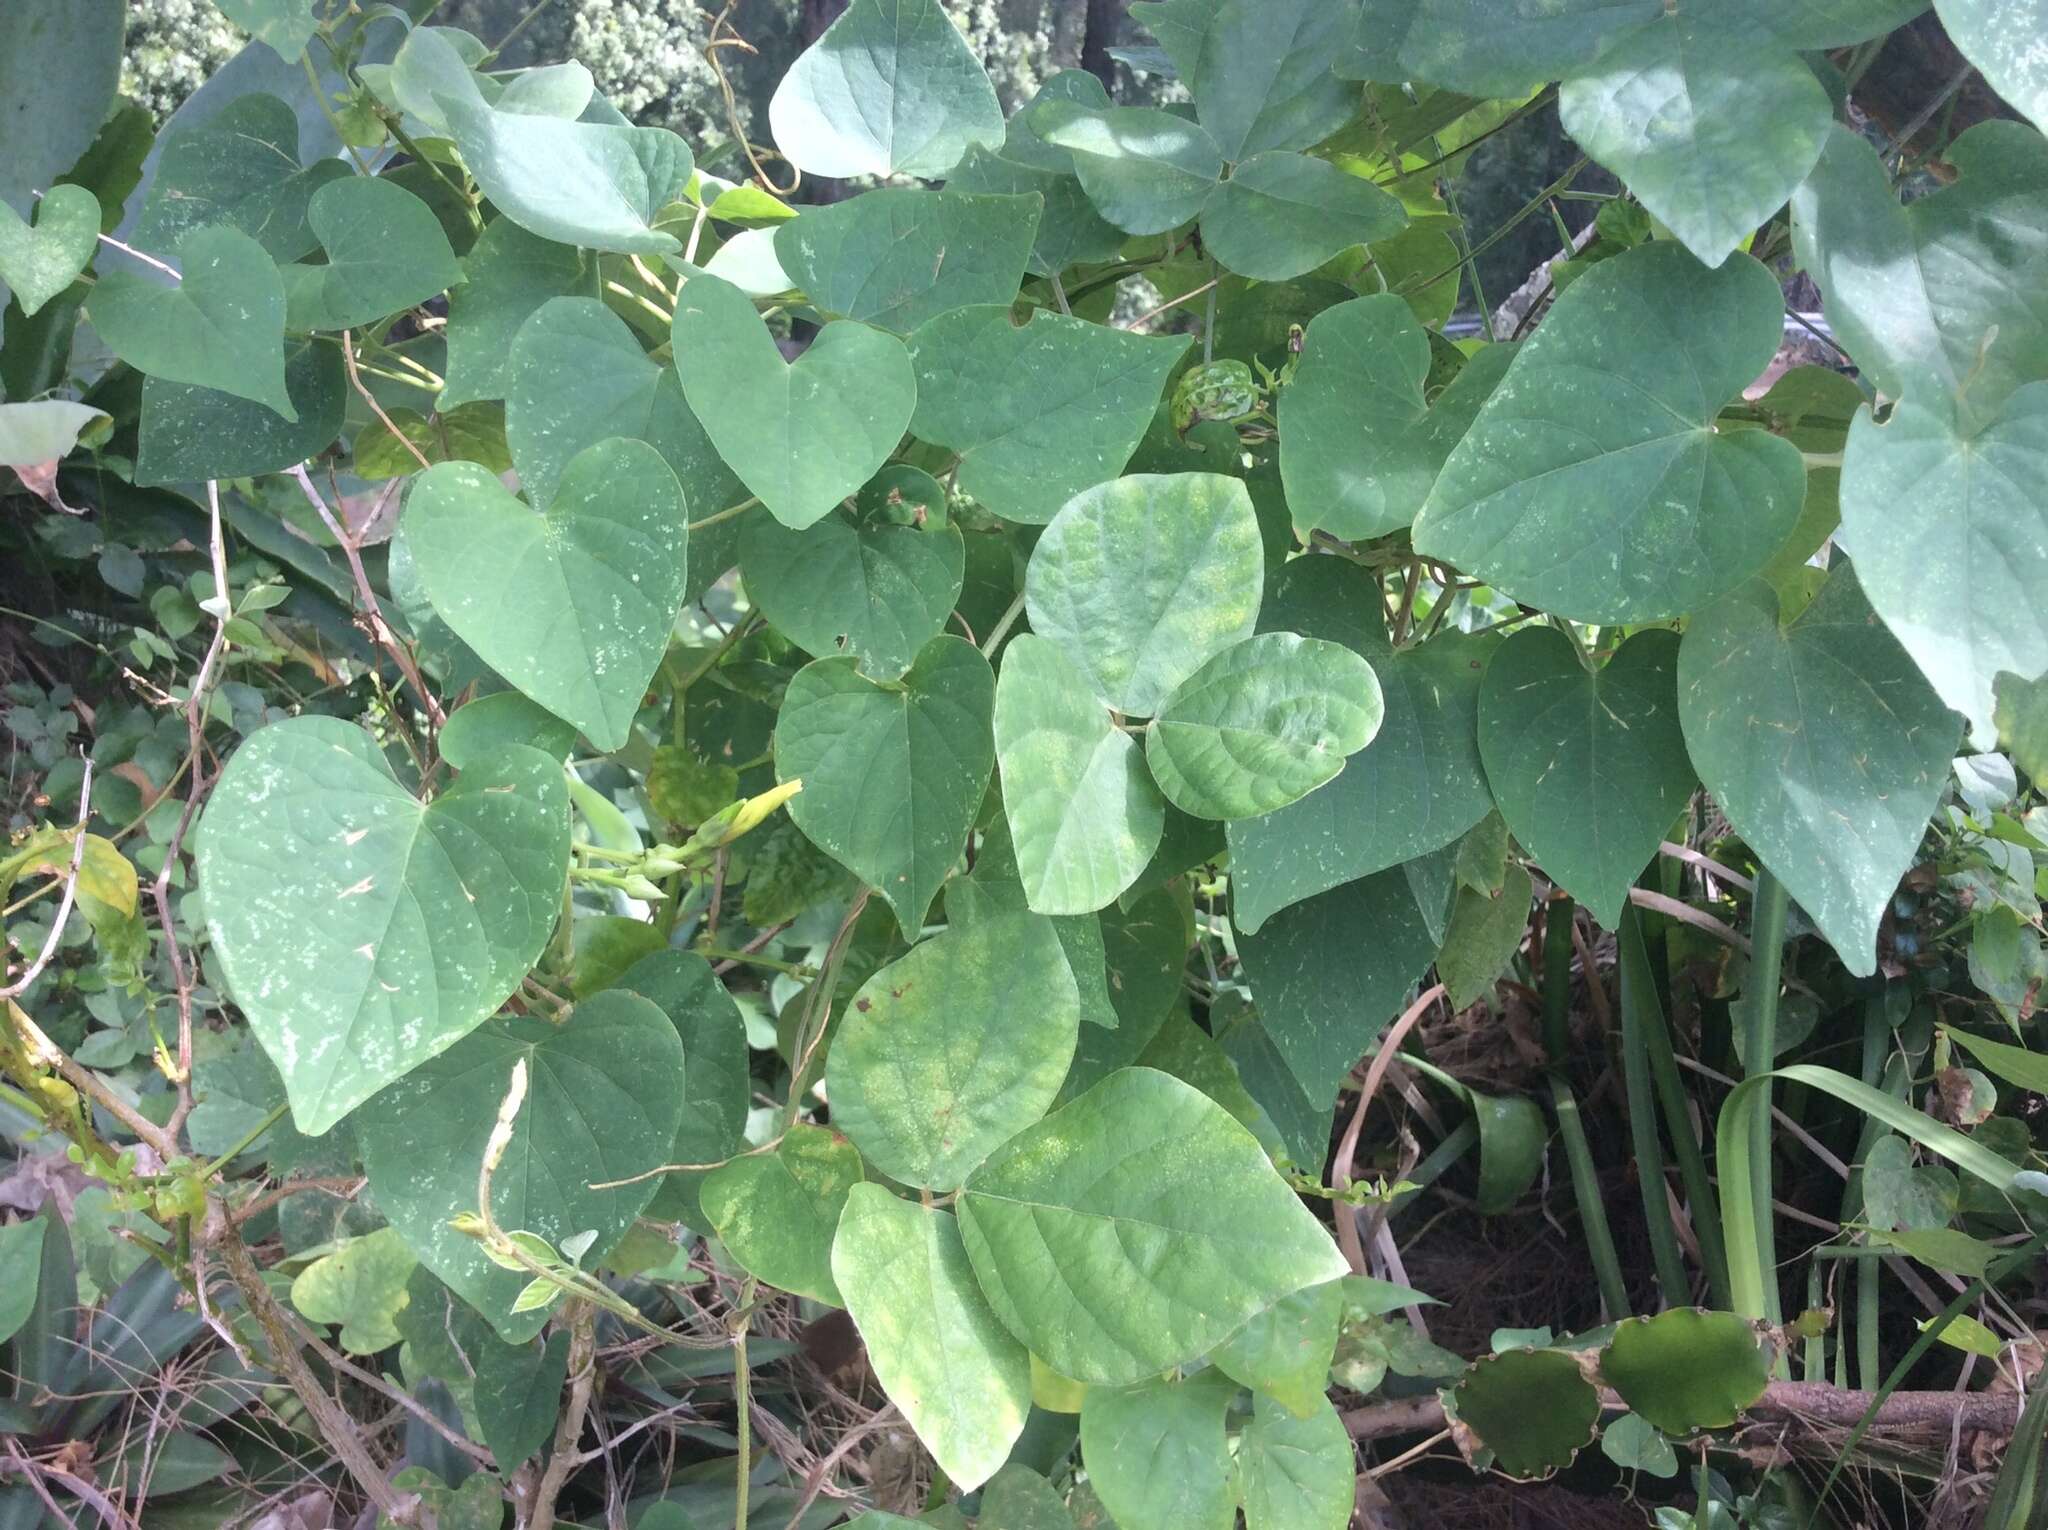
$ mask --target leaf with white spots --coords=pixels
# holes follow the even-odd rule
[[[1798,448],[1766,431],[1717,429],[1716,416],[1767,366],[1781,341],[1782,299],[1772,273],[1745,255],[1709,271],[1676,245],[1658,241],[1600,263],[1568,288],[1514,361],[1449,459],[1414,524],[1414,546],[1524,602],[1582,621],[1617,623],[1662,619],[1695,609],[1757,573],[1791,534],[1804,502],[1805,476]]]
[[[546,516],[534,514],[479,464],[448,461],[422,472],[413,489],[399,532],[435,613],[490,666],[535,701],[577,727],[604,750],[626,744],[643,695],[664,653],[684,595],[688,527],[681,487],[659,452],[643,441],[615,438],[585,449],[566,465]],[[493,577],[479,578],[479,557],[489,557]]]
[[[525,746],[510,746],[472,764],[428,805],[398,783],[369,733],[338,719],[308,715],[270,725],[253,735],[230,760],[201,819],[196,869],[214,960],[230,992],[282,1076],[300,1130],[320,1135],[375,1092],[456,1043],[495,1011],[539,958],[560,912],[569,854],[568,802],[559,762]]]

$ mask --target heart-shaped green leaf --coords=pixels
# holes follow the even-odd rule
[[[1166,806],[1146,770],[1137,740],[1116,725],[1101,702],[1089,694],[1087,678],[1054,643],[1027,633],[1010,641],[997,682],[994,725],[997,756],[1002,768],[1004,806],[1027,903],[1041,914],[1086,915],[1111,903],[1137,880],[1160,843]]]
[[[1184,1527],[1188,1530],[1230,1530],[1236,1522],[1236,1487],[1225,1429],[1226,1414],[1237,1393],[1236,1383],[1213,1369],[1182,1379],[1149,1378],[1130,1387],[1091,1386],[1081,1402],[1081,1441],[1091,1483],[1119,1525]]]
[[[310,198],[322,185],[351,175],[346,161],[327,157],[301,169],[300,123],[291,106],[273,94],[255,93],[236,97],[204,121],[168,132],[162,140],[157,167],[133,235],[138,247],[160,254],[177,247],[192,230],[226,225],[252,237],[277,262],[298,260],[313,250],[318,242],[306,218]]]
[[[1290,1294],[1254,1317],[1211,1353],[1211,1362],[1229,1376],[1276,1401],[1299,1418],[1310,1418],[1325,1405],[1331,1364],[1344,1311],[1345,1282],[1331,1281]]]
[[[426,203],[390,180],[352,176],[323,185],[308,202],[307,218],[328,258],[320,265],[295,264],[282,269],[287,295],[287,325],[294,330],[340,330],[370,324],[425,300],[464,280],[440,223]]]
[[[1512,346],[1488,346],[1469,359],[1432,405],[1423,392],[1433,363],[1429,335],[1402,297],[1376,293],[1319,312],[1306,329],[1295,377],[1279,398],[1280,466],[1290,511],[1304,530],[1321,529],[1345,540],[1367,540],[1407,526],[1421,508],[1452,449],[1463,436],[1515,353]]]
[[[1046,152],[1022,124],[1028,105],[1011,119],[1001,154],[973,145],[948,178],[948,188],[964,191],[1014,195],[1037,194],[1044,202],[1029,267],[1035,275],[1052,275],[1079,263],[1091,263],[1112,259],[1123,242],[1123,233],[1098,215],[1071,169],[1070,159],[1061,151]],[[1110,104],[1098,79],[1084,71],[1069,69],[1051,77],[1033,99],[1076,99],[1075,92],[1085,92],[1086,103],[1105,108]]]
[[[814,523],[871,478],[895,449],[911,422],[916,400],[916,383],[909,355],[900,339],[848,320],[827,324],[796,363],[786,363],[748,297],[724,281],[702,274],[690,278],[677,305],[672,331],[676,365],[687,400],[727,464],[780,522],[798,531]]]
[[[544,239],[589,249],[644,255],[672,253],[681,247],[674,236],[653,227],[661,209],[682,196],[694,169],[690,148],[680,136],[664,128],[565,120],[487,105],[472,82],[467,91],[435,94],[451,133],[478,185],[505,216]]]
[[[564,1242],[594,1232],[579,1258],[586,1269],[614,1249],[657,1190],[656,1177],[600,1190],[597,1185],[643,1175],[667,1161],[682,1108],[685,1058],[675,1027],[650,1001],[621,989],[579,1000],[562,1024],[528,1018],[492,1022],[378,1095],[357,1115],[365,1166],[377,1204],[429,1268],[488,1319],[507,1342],[525,1343],[546,1323],[546,1311],[515,1312],[514,1303],[533,1277],[491,1261],[478,1242],[450,1225],[452,1214],[475,1206],[479,1168],[517,1063],[525,1062],[528,1082],[503,1158],[492,1177],[492,1217],[504,1231],[532,1233],[559,1250]]]
[[[320,27],[310,0],[217,0],[220,9],[229,20],[272,49],[287,63],[296,63]]]
[[[1312,1411],[1299,1416],[1265,1396],[1254,1397],[1252,1418],[1239,1436],[1236,1464],[1247,1530],[1342,1530],[1351,1523],[1357,1477],[1355,1447],[1345,1425],[1326,1395],[1318,1395]]]
[[[1236,819],[1272,812],[1310,793],[1343,770],[1346,759],[1368,745],[1383,720],[1383,701],[1379,684],[1368,661],[1337,642],[1266,632],[1218,653],[1172,692],[1146,734],[1146,759],[1154,778],[1173,805],[1199,818]]]
[[[1028,120],[1032,131],[1047,144],[1068,152],[1072,168],[1094,206],[1108,222],[1130,234],[1160,234],[1182,225],[1202,211],[1221,178],[1225,162],[1214,141],[1196,122],[1153,107],[1090,108],[1069,100],[1052,99],[1032,107]]]
[[[1340,1084],[1398,1012],[1411,988],[1435,958],[1442,932],[1433,932],[1405,868],[1398,867],[1354,880],[1279,910],[1253,930],[1238,929],[1238,948],[1265,1033],[1314,1108],[1325,1111],[1335,1102]]]
[[[319,455],[339,437],[344,426],[349,395],[344,358],[331,340],[300,335],[285,342],[285,384],[299,417],[287,422],[267,406],[230,393],[152,375],[143,382],[136,483],[150,486],[282,472]],[[416,466],[407,453],[403,472]]]
[[[1704,264],[1717,266],[1785,203],[1816,163],[1832,127],[1832,103],[1820,80],[1799,55],[1760,29],[1702,7],[1672,8],[1650,24],[1628,32],[1603,48],[1588,69],[1563,83],[1558,102],[1562,125],[1590,156],[1620,176],[1646,207]]]
[[[1661,629],[1640,632],[1626,640],[1598,672],[1588,672],[1569,638],[1555,628],[1532,626],[1510,635],[1490,659],[1479,697],[1479,744],[1491,789],[1508,828],[1543,868],[1608,928],[1616,927],[1631,884],[1652,858],[1696,783],[1679,722],[1677,701],[1678,635]]]
[[[1947,33],[1965,57],[1976,66],[1999,96],[2024,112],[2036,126],[2048,129],[2048,66],[2037,47],[2024,44],[2048,34],[2048,9],[2041,0],[1936,0],[1936,10]]]
[[[1166,380],[1191,343],[1187,336],[1148,337],[1040,310],[1022,327],[1013,324],[1007,304],[956,309],[925,324],[910,339],[917,380],[917,406],[911,427],[920,439],[961,452],[959,486],[1000,517],[1026,524],[1046,524],[1074,494],[1112,479],[1128,463],[1152,421]]]
[[[833,1276],[861,1335],[877,1379],[948,1477],[965,1492],[978,1487],[1003,1466],[1030,1413],[1030,1356],[997,1319],[978,1287],[953,1214],[903,1200],[880,1185],[860,1184],[849,1193],[832,1248]]]
[[[1295,153],[1266,152],[1245,160],[1212,192],[1201,214],[1204,245],[1227,270],[1262,281],[1287,281],[1306,274],[1347,249],[1392,237],[1406,225],[1407,215],[1398,199],[1378,186],[1327,161]]]
[[[546,515],[535,515],[477,463],[439,463],[417,478],[399,532],[437,615],[492,668],[537,702],[578,727],[603,750],[625,744],[647,685],[660,663],[684,595],[688,524],[680,486],[659,453],[642,441],[612,440],[586,449],[569,463]],[[477,558],[487,550],[499,573],[486,585],[474,579]]]
[[[0,284],[10,287],[25,316],[32,316],[79,277],[94,254],[100,229],[100,208],[94,195],[80,186],[61,185],[54,187],[37,203],[33,228],[4,203],[0,203]]]
[[[835,1124],[853,1140],[869,1163],[900,1183],[942,1193],[953,1191],[992,1150],[1040,1118],[1058,1093],[1074,1053],[1079,1024],[1079,996],[1049,920],[1019,912],[926,939],[864,983],[834,1033],[825,1076]]]
[[[1763,430],[1718,430],[1715,417],[1768,363],[1782,339],[1782,296],[1770,271],[1746,256],[1709,271],[1676,245],[1659,241],[1603,261],[1569,286],[1514,361],[1451,456],[1414,525],[1414,546],[1531,603],[1572,619],[1619,623],[1665,618],[1693,610],[1757,572],[1791,533],[1804,502],[1804,468],[1796,446]]]
[[[121,270],[103,275],[91,294],[87,309],[102,339],[121,359],[145,374],[213,389],[262,404],[294,424],[299,418],[286,386],[284,350],[285,292],[277,267],[256,241],[229,227],[209,227],[189,235],[177,249],[184,280],[172,285]]]
[[[1237,163],[1265,151],[1309,148],[1340,128],[1357,110],[1356,92],[1331,75],[1330,62],[1355,25],[1357,0],[1170,0],[1135,8],[1132,13],[1152,29],[1193,95],[1197,117],[1227,160]]]
[[[971,145],[995,146],[1004,139],[1004,113],[985,70],[937,0],[854,0],[790,68],[770,101],[769,120],[777,147],[795,166],[809,175],[833,177],[906,175],[935,178],[946,174]]]
[[[1015,298],[1029,257],[1042,204],[1030,196],[976,195],[953,189],[937,191],[888,187],[808,211],[775,230],[775,252],[781,265],[821,312],[905,335],[935,316],[968,305],[1007,304]]]
[[[952,880],[947,887],[946,915],[949,926],[966,933],[984,922],[1028,911],[1029,906],[1019,874],[1007,819],[999,818],[982,832],[970,875]],[[1107,1029],[1117,1029],[1120,1020],[1110,994],[1105,943],[1100,918],[1091,914],[1074,916],[1044,916],[1060,942],[1065,966],[1076,982],[1081,1021]],[[998,709],[1002,705],[998,680]]]
[[[1397,653],[1390,648],[1379,585],[1350,564],[1332,557],[1305,557],[1292,561],[1279,573],[1261,625],[1342,643],[1371,663],[1381,685],[1385,713],[1378,733],[1333,782],[1273,814],[1229,823],[1234,921],[1241,931],[1257,930],[1274,912],[1300,900],[1445,846],[1485,817],[1492,804],[1476,740],[1479,685],[1496,637],[1447,633]]]
[[[835,1234],[851,1190],[864,1179],[860,1154],[844,1136],[825,1128],[799,1123],[791,1127],[773,1152],[742,1155],[709,1174],[701,1189],[702,1203],[712,1226],[740,1266],[775,1288],[837,1306],[844,1305],[831,1268]]]
[[[396,1229],[386,1226],[362,1237],[344,1239],[334,1251],[317,1258],[294,1278],[290,1287],[291,1302],[302,1316],[315,1323],[337,1325],[339,1346],[350,1355],[373,1355],[396,1344],[400,1337],[393,1320],[406,1303],[406,1288],[418,1261]]]
[[[1880,391],[1896,399],[1928,392],[1961,398],[1979,421],[1993,416],[2013,389],[2048,372],[2048,317],[2026,299],[2048,281],[2048,142],[2022,124],[1994,121],[1973,126],[1945,151],[1944,159],[1957,173],[1954,182],[1904,206],[1875,150],[1848,127],[1837,128],[1793,204],[1797,258],[1821,286],[1834,331]]]
[[[943,630],[961,592],[965,557],[961,531],[952,525],[918,527],[869,520],[858,522],[838,511],[798,533],[765,516],[751,520],[742,535],[739,556],[748,594],[773,626],[815,657],[853,654],[866,674],[891,679],[908,668],[923,644]]]
[[[1199,1355],[1281,1295],[1343,1275],[1346,1266],[1328,1235],[1279,1176],[1253,1136],[1199,1090],[1150,1068],[1122,1069],[1004,1145],[971,1175],[958,1200],[963,1235],[981,1285],[1006,1326],[1057,1372],[1084,1381],[1116,1386],[1136,1381]]]
[[[1963,413],[1940,393],[1912,396],[1896,405],[1884,426],[1859,413],[1851,427],[1841,480],[1842,529],[1869,601],[1948,706],[1965,714],[1980,748],[1996,739],[1994,682],[2001,671],[2031,677],[2048,670],[2048,615],[2038,595],[2048,584],[2048,506],[2039,490],[2048,471],[2048,381],[2016,389],[1983,428],[1968,433]]]
[[[1243,481],[1214,474],[1129,475],[1078,494],[1054,518],[1032,552],[1025,585],[1032,630],[1057,645],[1108,705],[1129,716],[1152,716],[1172,690],[1215,654],[1253,634],[1262,595],[1264,561],[1259,523]]]
[[[510,219],[501,217],[491,221],[461,260],[464,281],[448,293],[446,381],[438,405],[444,411],[475,400],[505,397],[514,341],[524,323],[549,299],[590,292],[593,274],[578,249],[532,235]],[[586,385],[602,378],[602,371],[581,376]]]
[[[568,803],[559,762],[518,746],[470,766],[429,805],[400,786],[367,732],[338,719],[306,715],[261,728],[238,749],[214,788],[201,823],[196,865],[213,953],[229,990],[282,1075],[299,1129],[317,1136],[378,1090],[453,1045],[494,1011],[540,956],[559,916],[569,853]]]
[[[675,1026],[688,1060],[680,1119],[668,1162],[684,1164],[713,1164],[741,1150],[751,1095],[746,1025],[737,1005],[704,958],[689,952],[663,949],[636,962],[618,978],[616,986],[654,1001]],[[664,1174],[650,1207],[650,1216],[696,1219],[692,1225],[703,1225],[698,1192],[702,1176],[693,1172]]]
[[[993,768],[992,716],[995,678],[977,649],[956,637],[940,636],[927,643],[901,681],[879,684],[861,676],[852,658],[821,659],[805,667],[788,685],[776,724],[774,742],[777,779],[804,783],[787,810],[806,836],[871,887],[892,907],[907,938],[915,939],[933,897],[962,852]]]
[[[1777,595],[1757,582],[1692,618],[1679,655],[1680,715],[1691,758],[1716,802],[1856,975],[1875,969],[1877,925],[1914,856],[1946,781],[1959,735],[1955,719],[1870,608],[1852,568],[1838,567],[1794,624],[1781,628]]]
[[[542,1344],[493,1344],[482,1346],[475,1362],[475,1405],[481,1436],[504,1472],[511,1472],[546,1446],[554,1431],[566,1378],[570,1334],[559,1329]]]

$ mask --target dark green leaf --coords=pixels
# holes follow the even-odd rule
[[[1042,203],[1030,196],[974,195],[962,191],[884,188],[812,210],[779,226],[774,235],[777,260],[819,310],[831,317],[856,320],[904,335],[943,313],[969,305],[1008,304],[1015,298],[1032,246]]]

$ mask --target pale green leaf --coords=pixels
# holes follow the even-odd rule
[[[473,94],[436,94],[451,133],[480,188],[502,214],[537,236],[567,245],[621,253],[665,255],[681,248],[676,237],[654,226],[663,207],[681,198],[693,171],[692,151],[680,136],[664,128],[563,120],[494,108]]]
[[[26,402],[0,403],[0,466],[19,469],[55,464],[76,449],[81,434],[97,422],[111,418],[102,410],[63,399],[49,399]]]
[[[1833,572],[1812,603],[1788,629],[1780,625],[1777,597],[1766,585],[1752,584],[1692,619],[1679,658],[1680,713],[1689,752],[1715,802],[1835,948],[1852,974],[1867,975],[1875,969],[1877,924],[1914,856],[1945,783],[1959,737],[1955,719],[1871,610],[1851,567]]]
[[[169,286],[161,276],[118,271],[102,275],[90,296],[87,311],[109,349],[139,371],[174,382],[211,388],[262,404],[292,423],[299,416],[286,388],[284,352],[285,288],[275,265],[259,244],[231,227],[211,227],[192,232],[177,248],[184,280]]]
[[[777,148],[806,175],[833,177],[900,174],[931,178],[943,176],[973,144],[992,148],[1003,140],[1003,112],[985,70],[937,0],[854,0],[788,70],[769,104],[769,122]]]
[[[216,0],[222,13],[232,22],[271,48],[287,63],[295,63],[318,31],[319,23],[313,12],[311,0]]]
[[[1212,1370],[1184,1379],[1152,1379],[1125,1388],[1090,1387],[1081,1406],[1081,1445],[1090,1483],[1118,1524],[1137,1530],[1230,1530],[1236,1519],[1236,1495],[1224,1427],[1226,1411],[1236,1395],[1235,1384]]]
[[[821,312],[905,335],[936,316],[967,305],[1007,304],[1015,298],[1029,257],[1042,204],[1031,196],[976,195],[953,189],[882,188],[810,211],[778,228],[773,238],[779,264]]]
[[[1215,474],[1130,475],[1076,495],[1054,518],[1033,550],[1025,584],[1032,630],[1057,646],[1107,704],[1128,716],[1152,716],[1170,693],[1214,655],[1253,634],[1262,594],[1263,556],[1259,525],[1244,483]]]
[[[1997,738],[1995,680],[2001,671],[2032,677],[2048,670],[2048,614],[2039,595],[2048,587],[2048,503],[2039,490],[2048,477],[2048,381],[2023,385],[1978,429],[1939,392],[1898,402],[1881,428],[1865,413],[1852,422],[1841,478],[1842,534],[1871,605],[1949,707],[1964,714],[1978,747],[1989,747]]]
[[[679,484],[659,454],[644,442],[620,439],[587,448],[567,465],[546,515],[536,515],[476,463],[447,462],[422,472],[413,489],[399,531],[436,614],[495,671],[608,751],[626,744],[643,695],[664,654],[684,595],[688,521]],[[497,571],[488,583],[474,579],[478,558],[487,548]]]
[[[1831,131],[1833,106],[1826,89],[1800,56],[1757,28],[1717,18],[1710,5],[1673,11],[1605,46],[1588,68],[1564,82],[1557,101],[1563,127],[1589,155],[1620,177],[1638,198],[1702,263],[1717,267],[1786,202],[1816,163]]]
[[[1385,710],[1379,733],[1330,784],[1276,813],[1229,824],[1234,920],[1240,931],[1255,931],[1278,909],[1445,846],[1485,817],[1492,805],[1476,740],[1480,682],[1496,638],[1444,633],[1417,647],[1392,652],[1378,584],[1356,567],[1332,557],[1304,557],[1291,562],[1279,573],[1261,625],[1342,643],[1370,662],[1380,682]]]
[[[1343,1530],[1351,1523],[1355,1482],[1355,1448],[1343,1422],[1327,1398],[1318,1395],[1316,1407],[1305,1416],[1295,1415],[1263,1396],[1254,1399],[1252,1419],[1240,1435],[1237,1462],[1247,1530]]]
[[[1045,524],[1075,495],[1115,477],[1131,459],[1153,418],[1167,378],[1190,345],[1188,336],[1144,336],[1040,310],[1022,327],[1011,322],[1007,300],[1003,305],[960,308],[925,323],[910,340],[917,381],[917,406],[911,427],[920,439],[961,452],[959,487],[999,516],[1022,523]]]
[[[91,192],[79,186],[59,185],[51,188],[35,206],[33,227],[4,202],[0,202],[0,284],[11,288],[24,316],[32,316],[70,285],[93,258],[100,229],[100,207]]]
[[[705,1212],[733,1258],[749,1272],[771,1286],[835,1306],[844,1304],[833,1274],[833,1240],[851,1189],[865,1178],[859,1153],[846,1138],[828,1129],[801,1123],[792,1126],[774,1151],[739,1157],[715,1171],[702,1183],[701,1196]]]
[[[1102,703],[1088,694],[1088,680],[1053,642],[1026,633],[1008,644],[996,688],[994,738],[1003,777],[1005,812],[1028,905],[1042,914],[1088,914],[1111,903],[1142,874],[1161,838],[1166,807],[1144,766],[1138,741],[1115,725]]]
[[[852,1139],[867,1161],[900,1183],[940,1193],[952,1192],[990,1152],[1041,1117],[1057,1095],[1073,1056],[1079,1028],[1079,997],[1049,920],[1025,912],[995,917],[926,939],[866,980],[837,1024],[825,1072],[834,1125]]]
[[[2040,40],[2048,36],[2048,5],[2041,0],[1936,0],[1935,9],[1948,36],[2003,100],[2010,102],[2044,130],[2048,130],[2048,58],[2044,58]]]
[[[382,1087],[450,1047],[495,1011],[537,961],[559,916],[570,846],[567,800],[559,763],[516,745],[463,771],[431,804],[422,804],[396,780],[369,734],[339,719],[308,715],[272,724],[251,736],[231,758],[201,818],[196,873],[205,898],[212,961],[286,1082],[298,1126],[317,1136]]]
[[[597,1232],[584,1263],[600,1261],[622,1239],[658,1188],[653,1176],[603,1189],[595,1187],[646,1174],[668,1160],[682,1109],[686,1059],[676,1029],[651,1001],[616,989],[579,1000],[563,1024],[529,1018],[494,1020],[376,1096],[356,1118],[372,1195],[424,1264],[489,1320],[507,1342],[524,1343],[543,1326],[540,1311],[514,1315],[512,1303],[534,1276],[493,1263],[479,1242],[450,1226],[450,1217],[476,1206],[478,1171],[517,1063],[526,1064],[528,1083],[503,1159],[492,1178],[492,1214],[500,1228],[523,1230],[557,1247],[582,1233]]]
[[[981,1284],[1007,1327],[1057,1371],[1088,1383],[1126,1384],[1199,1355],[1282,1295],[1342,1275],[1346,1266],[1326,1233],[1276,1173],[1254,1137],[1201,1092],[1160,1072],[1136,1067],[1117,1072],[1006,1144],[970,1176],[959,1200],[963,1234]]]
[[[407,1286],[418,1260],[395,1228],[386,1227],[362,1237],[345,1240],[338,1249],[313,1261],[293,1279],[290,1289],[291,1302],[302,1316],[313,1322],[339,1325],[338,1343],[346,1353],[371,1356],[391,1347],[401,1338],[393,1319],[407,1301]]]
[[[874,475],[895,449],[912,420],[917,390],[910,358],[900,339],[849,320],[826,324],[795,364],[786,363],[750,300],[734,286],[701,274],[687,282],[675,313],[672,342],[685,396],[727,464],[780,522],[798,531],[816,522]]]
[[[2025,298],[2048,282],[2048,146],[2041,134],[2017,123],[1993,121],[1977,124],[1951,144],[1942,157],[1957,175],[1952,183],[1903,207],[1874,148],[1845,126],[1834,130],[1817,166],[1793,200],[1795,253],[1823,291],[1829,323],[1865,375],[1892,399],[1918,395],[1919,389],[1961,398],[1979,420],[1991,418],[2015,388],[2048,372],[2048,315]]]
[[[1510,635],[1490,659],[1479,699],[1479,743],[1488,781],[1506,825],[1545,871],[1608,928],[1616,928],[1631,885],[1654,856],[1696,783],[1679,720],[1677,698],[1678,634],[1647,630],[1629,637],[1597,672],[1587,670],[1568,636],[1549,626],[1530,626]]]
[[[1274,1399],[1299,1418],[1312,1418],[1323,1407],[1344,1304],[1343,1283],[1332,1280],[1291,1294],[1252,1318],[1211,1353],[1211,1362],[1234,1379]]]
[[[832,1273],[859,1332],[877,1380],[949,1479],[964,1492],[977,1488],[1001,1467],[1024,1428],[1030,1405],[1029,1358],[1023,1347],[1002,1327],[978,1287],[953,1214],[904,1201],[880,1185],[860,1184],[850,1191],[832,1248]]]
[[[927,642],[902,680],[883,685],[863,678],[852,658],[821,659],[807,666],[789,683],[776,724],[774,744],[778,780],[802,780],[804,789],[788,804],[788,812],[807,837],[881,895],[894,911],[907,938],[915,938],[934,895],[962,852],[995,762],[991,726],[995,685],[987,662],[971,644],[944,634]]]
[[[1798,448],[1762,430],[1717,430],[1715,417],[1768,363],[1782,339],[1782,298],[1771,272],[1745,256],[1710,271],[1672,243],[1652,243],[1602,262],[1568,287],[1515,359],[1450,457],[1414,525],[1416,550],[1447,561],[1518,599],[1581,621],[1634,622],[1690,612],[1759,571],[1790,534],[1802,508],[1806,480]]]
[[[1170,694],[1146,734],[1146,757],[1153,776],[1169,801],[1196,817],[1233,820],[1272,812],[1314,791],[1343,769],[1346,759],[1366,747],[1380,726],[1384,708],[1379,683],[1367,661],[1340,643],[1271,631],[1250,638],[1214,656]]]

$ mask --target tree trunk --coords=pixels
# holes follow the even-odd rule
[[[1086,24],[1080,57],[1081,67],[1096,76],[1108,91],[1114,92],[1116,64],[1107,49],[1119,43],[1128,0],[1087,0]]]

